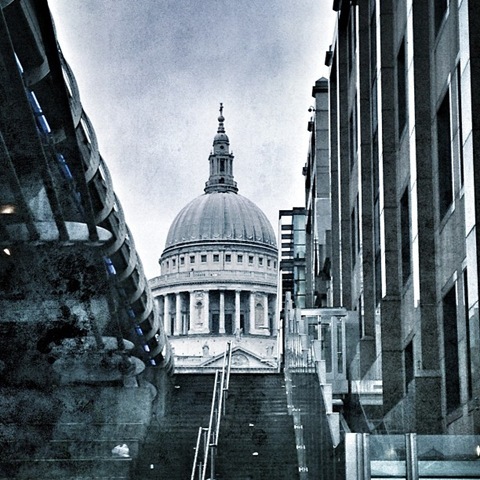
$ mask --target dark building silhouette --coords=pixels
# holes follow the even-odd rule
[[[94,131],[82,107],[74,77],[60,50],[46,1],[13,0],[0,2],[0,398],[0,478],[98,478],[106,475],[121,478],[129,472],[153,412],[162,412],[172,360],[169,346],[119,201],[115,195],[108,170],[98,150]]]

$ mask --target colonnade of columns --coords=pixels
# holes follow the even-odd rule
[[[195,290],[161,295],[156,297],[167,335],[206,334],[210,333],[227,334],[243,334],[271,335],[275,333],[276,301],[276,295],[272,293],[235,290]]]

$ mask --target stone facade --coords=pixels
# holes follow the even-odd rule
[[[274,232],[267,218],[255,204],[237,193],[238,189],[233,178],[233,156],[229,151],[229,141],[223,126],[224,117],[220,114],[218,132],[214,139],[212,152],[210,156],[210,176],[205,188],[205,194],[195,199],[182,209],[173,222],[168,235],[165,249],[160,259],[161,275],[150,281],[158,310],[163,320],[166,333],[171,339],[177,360],[176,367],[192,369],[223,353],[227,340],[236,343],[258,368],[258,360],[264,360],[269,369],[277,355],[277,263],[278,255]],[[244,366],[252,362],[240,361],[236,364]]]
[[[318,247],[323,246],[320,229],[329,233],[324,244],[329,256],[327,263],[319,247],[316,253],[322,267],[315,280],[330,280],[319,287],[328,306],[343,306],[358,313],[360,338],[356,369],[361,380],[383,379],[383,410],[381,426],[388,432],[447,433],[471,434],[479,431],[478,397],[480,391],[478,293],[478,236],[476,230],[479,194],[476,115],[479,94],[474,82],[478,68],[479,11],[471,1],[414,2],[410,0],[383,0],[367,2],[334,2],[338,15],[337,33],[325,61],[331,68],[328,81],[321,79],[315,84],[315,139],[306,169],[307,187],[315,199],[331,198],[331,211],[313,230]],[[328,145],[330,165],[324,152]]]

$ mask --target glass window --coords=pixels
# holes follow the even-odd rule
[[[215,262],[219,262],[219,254],[214,254],[213,257],[213,261]]]
[[[434,5],[435,27],[435,31],[438,32],[448,8],[448,0],[434,0]]]
[[[166,261],[166,268],[168,271],[169,267],[169,261]]]
[[[413,345],[413,341],[410,341],[406,347],[404,353],[404,358],[405,380],[405,390],[406,392],[409,384],[413,379],[414,377],[414,362]]]
[[[356,261],[356,220],[356,209],[354,208],[351,213],[350,223],[351,247],[351,259],[352,269],[354,268]]]
[[[237,262],[239,263],[243,263],[243,255],[239,254],[238,256],[237,254]]]
[[[339,319],[337,319],[337,369],[338,373],[342,374],[344,369],[343,366],[343,360],[344,362],[343,353],[343,322]]]
[[[261,257],[259,257],[259,266],[263,266],[263,258]]]
[[[249,264],[252,265],[254,261],[254,258],[251,254],[249,257]]]
[[[207,261],[207,256],[206,254],[202,254],[201,257],[201,261],[202,263],[206,263]]]
[[[180,257],[180,265],[184,265],[185,263],[185,259],[182,255],[182,257]]]
[[[192,255],[190,257],[190,263],[193,264],[195,263],[195,257],[196,256]]]
[[[443,335],[444,351],[445,373],[446,400],[447,406],[447,413],[450,413],[460,405],[460,384],[459,367],[458,344],[457,312],[456,297],[456,286],[454,285],[443,298]]]
[[[176,259],[172,259],[172,267],[176,267]]]
[[[400,205],[401,227],[401,246],[402,268],[402,273],[403,283],[405,283],[409,277],[411,272],[411,239],[410,241],[411,233],[409,207],[409,197],[408,186],[404,192],[401,199]]]
[[[271,267],[271,261],[269,258],[267,261],[267,267]]]
[[[456,88],[457,96],[456,94],[457,112],[457,117],[459,141],[460,146],[459,151],[460,175],[460,180],[462,187],[464,184],[464,174],[465,166],[464,168],[463,145],[463,139],[462,116],[462,103],[461,98],[462,94],[461,87],[461,67],[458,63],[456,70]]]
[[[231,261],[231,254],[226,254],[225,257],[225,261],[226,263],[230,263]]]
[[[397,109],[398,131],[398,136],[400,139],[407,122],[407,104],[406,81],[407,77],[406,68],[406,58],[405,41],[403,38],[397,58],[397,85],[398,105]]]
[[[330,324],[326,323],[321,324],[321,351],[322,359],[325,360],[326,372],[332,372],[332,337],[331,328]]]
[[[438,166],[439,206],[441,219],[444,216],[453,201],[453,179],[452,164],[451,145],[450,96],[448,90],[437,112],[437,146]]]
[[[473,392],[473,385],[471,355],[471,338],[472,340],[470,325],[469,313],[468,290],[468,279],[467,268],[463,272],[463,280],[464,300],[463,304],[464,308],[464,314],[466,329],[466,363],[467,377],[466,375],[468,398],[472,400]]]

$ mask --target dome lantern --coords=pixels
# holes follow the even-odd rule
[[[205,193],[224,192],[237,192],[238,188],[233,176],[233,160],[234,156],[229,152],[229,139],[225,132],[223,110],[223,104],[220,102],[220,114],[218,118],[219,125],[213,143],[213,150],[209,157],[210,169],[210,175],[205,187]]]

